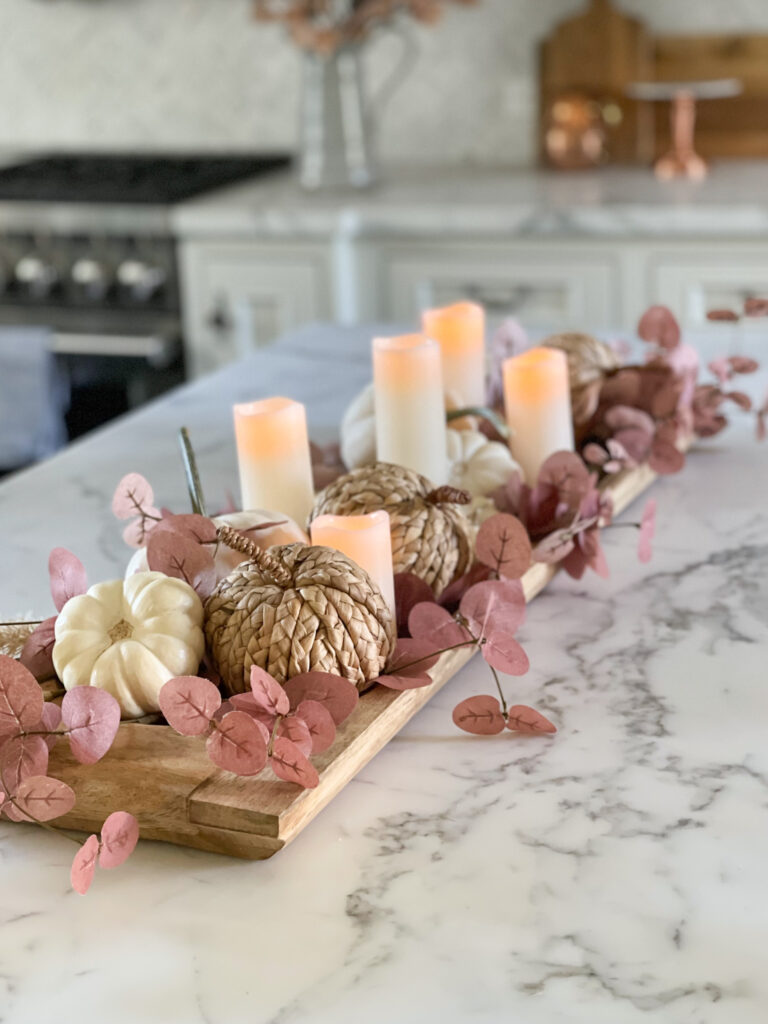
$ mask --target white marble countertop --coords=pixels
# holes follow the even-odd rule
[[[765,653],[768,642],[768,450],[753,443],[746,421],[692,453],[685,472],[653,486],[659,506],[655,560],[644,567],[634,559],[635,536],[618,529],[605,538],[612,579],[558,580],[532,604],[522,638],[534,666],[527,678],[505,681],[508,696],[543,709],[560,727],[555,739],[476,738],[457,733],[449,713],[458,699],[488,689],[482,665],[472,664],[459,674],[287,849],[268,862],[249,863],[145,841],[121,870],[100,875],[84,899],[69,889],[70,844],[31,826],[0,824],[0,1018],[6,1024],[41,1024],[91,1019],[108,1024],[394,1024],[513,1021],[530,1024],[763,1024],[768,1018],[764,939],[768,925],[768,708]],[[127,555],[108,509],[112,487],[126,470],[144,471],[164,503],[183,507],[186,495],[173,431],[190,426],[211,506],[235,485],[231,401],[281,390],[307,402],[315,434],[329,436],[346,400],[368,375],[368,330],[306,331],[111,426],[48,462],[0,484],[2,610],[50,613],[45,566],[50,546],[67,545],[84,560],[93,579],[119,573]]]
[[[288,171],[255,182],[232,186],[177,206],[171,218],[180,237],[284,238],[465,236],[512,237],[580,236],[591,237],[725,236],[763,239],[768,229],[768,164],[764,161],[725,161],[714,164],[705,182],[678,181],[663,183],[655,179],[650,168],[610,168],[594,171],[566,172],[513,168],[391,167],[382,170],[380,186],[364,191],[348,190],[310,194],[303,192]]]

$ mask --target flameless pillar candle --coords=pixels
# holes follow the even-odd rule
[[[288,515],[303,528],[310,513],[314,500],[310,452],[308,440],[305,407],[299,403],[286,398],[276,397],[233,406],[243,509],[261,508]]]
[[[377,459],[419,472],[436,485],[445,483],[447,472],[447,436],[441,365],[440,347],[437,342],[419,334],[373,340],[373,352]]]
[[[462,406],[485,406],[485,314],[482,306],[469,302],[463,302],[447,307],[424,312],[422,320],[424,333],[438,342],[441,348],[444,392],[459,401]]]
[[[330,547],[342,552],[368,573],[378,585],[394,618],[395,612],[394,579],[389,515],[383,509],[369,514],[349,516],[339,515],[320,515],[311,524],[311,540],[314,545]]]
[[[527,484],[535,485],[541,465],[554,451],[573,450],[574,442],[567,359],[563,351],[538,347],[506,360],[503,365],[503,374],[506,418],[511,432],[510,445],[512,453],[522,468]]]

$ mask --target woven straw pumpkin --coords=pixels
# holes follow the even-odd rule
[[[590,335],[574,332],[565,332],[548,338],[541,344],[563,351],[567,356],[573,417],[576,427],[585,423],[591,418],[598,406],[602,381],[620,367],[620,361],[616,353],[606,344]]]
[[[314,670],[340,675],[360,686],[380,676],[397,640],[391,615],[381,591],[366,572],[340,552],[327,548],[296,544],[272,547],[267,553],[225,528],[224,542],[235,548],[240,542],[251,560],[243,563],[220,582],[205,604],[205,630],[208,649],[229,692],[247,692],[250,687],[250,669],[253,664],[266,670],[281,683],[297,675]]]
[[[470,500],[468,493],[452,487],[435,488],[426,478],[410,470],[387,463],[377,463],[358,469],[338,479],[317,496],[311,519],[323,514],[358,515],[383,509],[390,515],[394,573],[412,573],[420,577],[438,594],[453,580],[467,571],[473,560],[475,529],[460,508]]]

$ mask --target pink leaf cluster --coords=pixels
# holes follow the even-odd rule
[[[88,837],[74,857],[71,868],[70,878],[73,889],[83,896],[91,886],[97,865],[105,869],[112,869],[124,863],[134,850],[139,838],[139,827],[136,818],[128,812],[118,811],[111,813],[103,823],[100,836],[93,834]]]
[[[463,731],[476,735],[497,735],[506,730],[531,735],[554,734],[557,730],[553,723],[534,708],[524,705],[515,705],[507,711],[503,710],[498,699],[490,695],[479,695],[462,700],[453,710],[453,721]]]
[[[338,676],[320,672],[310,672],[293,678],[283,687],[265,670],[253,665],[250,676],[250,692],[235,695],[223,703],[218,688],[207,679],[191,676],[177,677],[164,684],[159,697],[160,708],[169,724],[180,734],[206,736],[207,755],[218,767],[242,776],[258,775],[268,763],[276,777],[312,789],[319,784],[319,774],[309,758],[328,749],[335,740],[337,726],[345,720],[357,704],[358,694],[353,684]]]

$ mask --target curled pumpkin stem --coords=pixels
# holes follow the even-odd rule
[[[435,505],[440,504],[460,504],[465,505],[471,503],[471,496],[468,491],[448,485],[444,485],[433,490],[426,496],[427,503]]]
[[[257,564],[262,573],[278,586],[285,587],[289,586],[291,582],[291,574],[279,561],[262,549],[250,538],[241,532],[227,525],[220,525],[217,530],[217,534],[219,541],[228,547],[241,553]]]

